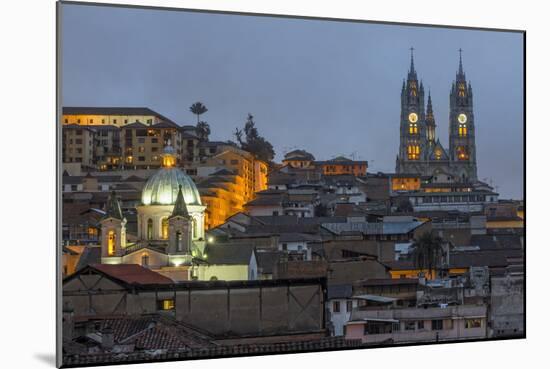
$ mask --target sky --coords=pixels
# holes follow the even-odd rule
[[[188,109],[196,101],[202,101],[209,109],[200,119],[209,122],[212,132],[210,140],[235,140],[234,129],[243,126],[249,112],[253,115],[260,134],[273,144],[278,162],[287,151],[300,148],[310,152],[320,161],[340,155],[369,161],[369,172],[394,172],[399,143],[400,91],[410,63],[410,48],[414,47],[415,68],[426,89],[431,91],[437,128],[436,133],[444,146],[448,147],[449,92],[458,67],[459,48],[463,49],[463,64],[466,75],[473,88],[478,178],[492,184],[503,198],[523,199],[523,37],[521,33],[314,20],[63,4],[62,25],[62,105],[67,106],[146,106],[182,125],[196,123],[196,117]]]

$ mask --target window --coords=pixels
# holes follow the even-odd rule
[[[414,321],[408,321],[406,322],[405,323],[405,330],[414,331],[416,327],[416,322]]]
[[[115,254],[116,240],[116,234],[114,230],[110,230],[108,233],[108,248],[107,252],[109,256],[111,256]]]
[[[420,149],[419,145],[409,145],[407,151],[409,161],[410,160],[418,160],[419,158],[420,153]]]
[[[414,135],[418,134],[418,124],[416,123],[410,123],[409,126],[409,134]]]
[[[152,238],[153,240],[153,221],[152,219],[148,219],[147,224],[147,239],[151,240]]]
[[[346,312],[351,312],[353,308],[353,301],[346,301]]]
[[[105,119],[102,119],[102,124],[105,124]]]
[[[138,152],[141,153],[145,152],[145,147],[143,146],[139,146],[138,148]]]
[[[152,138],[151,141],[153,143],[158,143],[158,138]]]
[[[458,129],[458,133],[460,137],[464,137],[467,136],[467,128],[466,124],[460,123]]]
[[[424,329],[424,322],[425,321],[421,320],[417,322],[417,329],[420,330]]]
[[[139,156],[138,159],[138,161],[142,161],[141,162],[145,161],[145,157],[143,156]]]
[[[149,263],[149,255],[147,254],[143,254],[141,258],[141,265],[144,267],[148,267]]]
[[[236,165],[240,162],[239,161],[235,159],[231,159],[233,160],[230,160],[230,164],[232,165]]]
[[[340,311],[340,302],[338,301],[334,301],[333,304],[333,309],[332,309],[334,313],[339,313]]]
[[[278,211],[274,211],[272,212],[273,216],[278,216],[279,214],[279,212]]]
[[[65,123],[68,123],[68,119],[65,119]]]
[[[443,328],[443,320],[432,320],[432,330],[442,330]]]
[[[182,251],[183,247],[182,246],[182,235],[181,231],[177,231],[176,234],[176,248],[178,252]]]
[[[174,299],[164,299],[159,301],[158,302],[158,310],[162,310],[167,311],[174,310],[175,306],[175,302]]]
[[[90,119],[90,124],[93,124],[93,119]]]
[[[152,124],[152,119],[148,119],[147,122],[148,124]]]
[[[162,238],[164,239],[168,239],[168,218],[164,218],[162,219],[161,230]]]
[[[458,160],[467,160],[469,159],[469,155],[467,150],[466,147],[462,146],[458,146],[456,150]]]
[[[194,218],[192,220],[192,224],[193,229],[192,231],[193,237],[195,240],[198,236],[198,223],[196,218]]]
[[[481,328],[482,324],[481,319],[477,318],[475,319],[466,319],[465,322],[465,327],[466,329],[475,328]]]
[[[116,124],[117,123],[117,119],[113,119],[113,123]]]

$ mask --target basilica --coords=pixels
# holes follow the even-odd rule
[[[473,110],[473,96],[471,84],[467,81],[462,62],[462,49],[460,53],[458,71],[451,86],[450,95],[449,134],[449,147],[445,149],[436,135],[436,121],[434,115],[430,92],[426,103],[423,83],[419,82],[414,64],[413,50],[411,47],[411,59],[407,79],[403,81],[401,96],[400,137],[399,150],[396,161],[396,173],[401,174],[412,174],[431,177],[439,174],[448,176],[455,182],[477,182],[477,171],[475,141],[475,122]]]
[[[111,193],[106,206],[106,213],[101,222],[101,263],[106,264],[137,264],[155,269],[177,280],[192,280],[197,271],[192,259],[205,257],[205,239],[204,214],[206,206],[202,205],[199,193],[192,179],[181,170],[175,166],[176,162],[174,150],[171,146],[167,146],[162,157],[162,167],[147,180],[142,192],[141,203],[137,208],[137,240],[131,244],[127,244],[126,221],[115,193]]]

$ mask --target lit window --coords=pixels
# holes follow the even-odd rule
[[[162,238],[164,239],[168,239],[168,218],[163,218],[162,221]]]
[[[108,233],[108,255],[111,256],[115,254],[116,236],[116,234],[114,230],[110,230]]]
[[[467,136],[467,128],[466,124],[459,124],[458,131],[460,137],[464,137]]]
[[[467,149],[463,146],[458,146],[456,150],[458,160],[467,160],[469,159],[469,155]]]
[[[175,303],[173,299],[166,299],[158,301],[158,306],[159,310],[173,310],[175,307]]]
[[[407,152],[409,161],[410,160],[418,160],[420,155],[420,149],[419,145],[409,145]]]
[[[410,123],[409,126],[409,132],[411,135],[415,135],[418,134],[418,124],[416,123]]]

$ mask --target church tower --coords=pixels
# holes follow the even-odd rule
[[[101,228],[101,251],[102,263],[115,262],[121,258],[123,248],[126,247],[126,219],[123,215],[115,191],[112,191],[107,201],[106,208],[106,215],[100,220]]]
[[[449,136],[449,145],[450,167],[451,172],[457,181],[469,182],[477,180],[476,150],[475,147],[475,122],[473,110],[473,96],[471,84],[467,82],[462,63],[462,49],[460,49],[459,64],[459,68],[451,88],[450,97]]]
[[[396,173],[419,173],[423,171],[424,161],[426,157],[428,145],[424,106],[424,88],[421,81],[419,85],[419,83],[414,65],[413,47],[411,51],[410,67],[408,73],[407,80],[403,82],[401,94],[400,136],[400,145],[396,165]]]
[[[168,219],[169,229],[169,240],[167,252],[170,255],[191,255],[192,251],[192,231],[193,223],[192,218],[189,213],[184,198],[181,185],[179,185],[178,193],[172,214]]]

